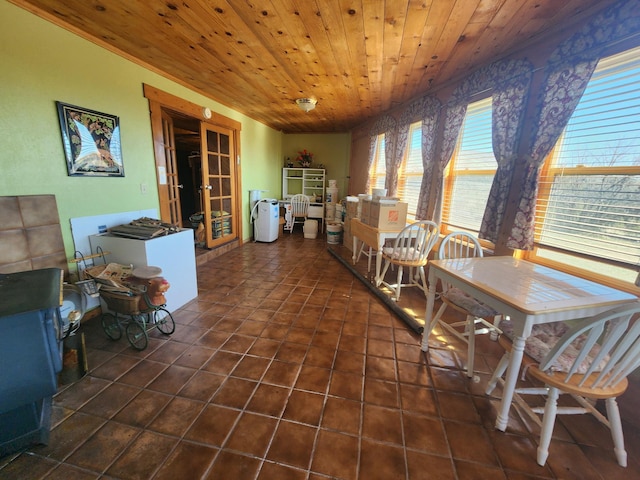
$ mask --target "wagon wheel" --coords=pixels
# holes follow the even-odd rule
[[[128,324],[126,328],[126,332],[127,338],[132,347],[139,351],[143,350],[147,347],[148,343],[148,336],[145,327],[134,317],[132,317],[132,321]]]
[[[116,316],[110,313],[104,313],[101,318],[102,324],[103,329],[108,337],[113,340],[117,340],[121,338],[122,334],[122,328]]]
[[[175,330],[175,322],[170,312],[163,308],[157,308],[153,313],[153,323],[158,329],[162,333],[166,335],[172,334]]]

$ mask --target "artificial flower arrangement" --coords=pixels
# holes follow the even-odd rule
[[[311,166],[313,158],[313,153],[309,152],[305,149],[303,151],[299,151],[296,160],[301,166],[305,168]]]

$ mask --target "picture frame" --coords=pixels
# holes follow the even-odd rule
[[[124,168],[121,147],[119,119],[120,117],[57,101],[56,102],[66,160],[68,176],[124,177]]]

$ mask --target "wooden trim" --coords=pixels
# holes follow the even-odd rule
[[[522,251],[521,258],[532,263],[549,267],[579,277],[629,293],[637,296],[640,295],[640,288],[636,287],[633,283],[624,282],[612,277],[598,274],[589,270],[582,269],[566,263],[561,263],[542,257],[535,255],[535,250],[531,251]]]
[[[126,51],[121,49],[93,34],[75,26],[71,22],[63,21],[60,17],[48,12],[44,9],[33,5],[29,2],[24,0],[10,0],[11,3],[51,23],[60,27],[97,46],[115,54],[136,65],[137,65],[186,88],[204,96],[208,96],[208,93],[204,92],[193,85],[177,76],[167,72],[156,66],[149,63]],[[223,98],[214,98],[215,101],[230,108],[236,108],[230,102]],[[265,124],[260,120],[254,120],[256,121]]]
[[[237,212],[234,216],[236,223],[237,241],[239,245],[243,245],[243,226],[242,191],[240,135],[241,129],[241,123],[217,113],[213,112],[210,119],[205,119],[202,114],[203,107],[194,103],[143,83],[143,94],[149,100],[156,169],[156,178],[158,186],[161,219],[165,221],[170,218],[168,184],[160,185],[158,174],[158,166],[166,166],[166,160],[164,146],[164,137],[162,127],[162,114],[163,108],[187,115],[196,119],[203,123],[216,127],[230,130],[235,150],[235,188],[234,202]]]
[[[152,136],[154,152],[156,183],[158,188],[158,192],[160,209],[160,218],[164,221],[170,222],[171,217],[170,213],[168,200],[169,196],[168,191],[168,183],[161,184],[159,176],[159,167],[166,168],[166,160],[164,148],[164,140],[162,120],[162,105],[155,101],[149,101],[150,114],[150,118],[152,130]]]
[[[234,133],[233,138],[236,158],[234,159],[236,163],[235,166],[236,169],[235,200],[238,210],[238,214],[236,215],[237,223],[237,228],[239,245],[243,245],[243,222],[244,216],[242,212],[243,199],[242,196],[242,180],[241,167],[242,163],[241,158],[241,150],[240,133],[239,130]]]
[[[147,84],[143,84],[143,88],[144,96],[150,101],[155,101],[170,108],[198,119],[202,122],[219,126],[237,131],[241,131],[242,124],[239,122],[217,113],[213,112],[210,119],[204,118],[202,112],[203,106],[202,106],[160,90]]]

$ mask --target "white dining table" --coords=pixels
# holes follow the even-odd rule
[[[526,339],[530,335],[533,325],[589,317],[618,305],[639,300],[635,295],[544,266],[511,257],[493,257],[434,260],[429,263],[429,288],[421,348],[425,353],[428,349],[428,340],[433,327],[432,322],[437,280],[446,281],[488,305],[501,314],[510,317],[514,327],[514,340],[505,379],[502,397],[495,425],[498,430],[504,431],[507,425],[510,406],[513,398]]]

